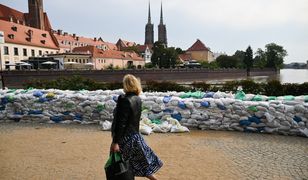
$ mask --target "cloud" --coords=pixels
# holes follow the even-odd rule
[[[178,0],[170,0],[166,3],[170,9],[175,8],[181,11],[191,19],[204,24],[216,24],[236,29],[244,29],[259,28],[265,26],[274,26],[289,23],[299,23],[308,25],[308,5],[307,0],[243,0],[192,0],[188,1]]]

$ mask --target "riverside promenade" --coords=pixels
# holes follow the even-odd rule
[[[301,180],[308,179],[308,139],[303,137],[283,136],[277,135],[224,131],[203,131],[193,130],[189,133],[163,134],[152,134],[144,138],[162,160],[164,165],[157,175],[160,180],[176,180],[237,179],[280,179],[297,179]],[[8,180],[15,179],[48,179],[83,179],[105,179],[103,167],[108,157],[111,136],[109,131],[101,131],[99,126],[54,124],[0,123],[0,179]],[[145,178],[135,178],[140,180]]]

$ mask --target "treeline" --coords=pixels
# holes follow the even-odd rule
[[[143,86],[143,91],[157,91],[161,92],[172,91],[186,91],[184,92],[193,91],[204,91],[202,92],[211,91],[235,92],[239,86],[242,86],[244,92],[247,93],[257,94],[261,94],[269,96],[295,95],[307,95],[308,89],[308,82],[301,84],[281,84],[278,80],[270,81],[266,83],[257,83],[251,80],[243,80],[241,81],[230,81],[225,83],[221,85],[214,85],[208,84],[204,82],[194,82],[190,85],[184,85],[178,84],[174,82],[164,81],[163,82],[151,81],[146,82]],[[93,80],[84,78],[79,76],[72,76],[74,77],[66,78],[62,77],[55,80],[33,80],[28,82],[24,84],[24,88],[50,89],[73,90],[113,90],[122,88],[122,82],[105,83],[97,82]]]
[[[253,49],[249,46],[245,51],[241,50],[237,50],[232,56],[226,55],[222,55],[218,57],[215,61],[211,62],[203,61],[199,61],[199,62],[203,68],[217,69],[218,68],[238,68],[247,70],[247,75],[249,75],[251,68],[272,68],[277,70],[283,67],[284,58],[287,56],[287,51],[281,46],[274,43],[269,44],[265,45],[265,49],[258,48],[254,53]],[[176,65],[181,63],[178,57],[181,54],[186,53],[180,48],[176,48],[172,47],[166,48],[163,44],[159,42],[155,42],[153,48],[153,55],[152,53],[151,63],[146,65],[146,68],[150,68],[154,67],[161,68],[174,68]]]

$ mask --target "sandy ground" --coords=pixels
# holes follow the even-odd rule
[[[105,176],[103,167],[108,157],[110,143],[111,141],[110,132],[101,132],[98,126],[64,125],[55,125],[3,124],[0,124],[0,180],[13,179],[33,180],[40,179],[49,180],[64,179],[90,179],[105,179]],[[227,141],[232,137],[232,133],[228,132],[206,131],[193,131],[189,133],[177,134],[153,134],[149,136],[145,136],[146,141],[161,159],[165,165],[157,174],[158,179],[179,180],[228,179],[243,179],[237,171],[231,159],[219,149],[208,146],[203,142],[207,139],[223,139]],[[138,179],[146,179],[144,178],[135,178]]]

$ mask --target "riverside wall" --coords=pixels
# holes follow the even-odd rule
[[[240,78],[246,77],[246,70],[240,69],[220,69],[216,70],[202,69],[142,69],[138,70],[105,70],[101,71],[95,70],[85,70],[81,71],[75,70],[74,71],[68,70],[61,71],[55,70],[26,71],[3,71],[2,73],[4,81],[5,86],[11,88],[23,88],[23,84],[34,79],[47,79],[51,80],[56,79],[62,77],[70,77],[74,75],[78,75],[87,78],[92,79],[99,82],[121,82],[125,74],[132,74],[139,77],[143,81],[155,80],[156,81],[164,81],[164,80],[181,82],[196,81],[201,81],[221,79]],[[278,74],[272,69],[252,69],[251,72],[251,76],[271,76]]]

